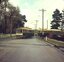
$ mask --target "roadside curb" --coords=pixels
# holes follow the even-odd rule
[[[52,45],[54,46],[52,47],[54,47],[61,50],[63,53],[64,51],[64,45],[59,45],[52,42],[52,41],[57,42],[62,44],[63,42],[64,44],[64,42],[59,41],[59,42],[56,40],[48,38],[49,39],[45,38],[43,39],[39,37],[39,38]]]
[[[49,40],[46,41],[45,39],[45,41],[51,44],[58,49],[60,49],[63,53],[64,51],[64,45],[60,45],[48,42]],[[64,43],[64,42],[59,41],[52,39],[54,42]],[[52,40],[49,38],[48,38],[48,39]]]

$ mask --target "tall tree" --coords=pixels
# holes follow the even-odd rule
[[[27,22],[26,17],[25,15],[20,14],[20,11],[18,7],[13,7],[13,6],[9,4],[8,7],[9,5],[8,9],[9,7],[10,16],[9,14],[10,25],[11,31],[12,33],[15,29],[16,31],[16,28],[20,27],[24,27],[25,22]]]
[[[11,33],[15,32],[16,28],[19,27],[24,27],[25,22],[27,22],[26,17],[25,15],[20,14],[20,11],[18,7],[15,7],[8,2],[8,0],[0,0],[0,31],[1,29],[3,33]]]
[[[0,9],[1,11],[0,16],[1,14],[0,18],[2,22],[2,32],[5,33],[6,31],[6,24],[7,26],[6,22],[7,24],[6,19],[6,11],[7,7],[6,9],[8,1],[9,0],[0,0]]]
[[[53,13],[52,17],[53,19],[51,22],[51,26],[52,24],[51,29],[58,29],[60,27],[60,23],[62,18],[62,13],[60,13],[60,12],[57,8]]]

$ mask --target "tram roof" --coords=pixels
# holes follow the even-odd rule
[[[31,28],[27,27],[21,27],[16,29],[20,30],[33,30]]]

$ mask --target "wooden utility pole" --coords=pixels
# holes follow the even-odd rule
[[[44,11],[47,11],[43,9],[39,10],[42,11],[42,32],[44,28]]]
[[[48,28],[48,19],[47,21],[47,30]]]

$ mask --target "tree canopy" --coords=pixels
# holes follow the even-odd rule
[[[51,22],[51,26],[52,24],[51,29],[58,29],[60,27],[60,23],[62,18],[62,13],[59,13],[61,12],[57,9],[53,12],[52,16],[53,20]]]
[[[25,22],[27,22],[26,17],[25,15],[20,14],[20,11],[18,7],[14,7],[13,5],[8,2],[8,0],[0,0],[0,33],[12,33],[16,32],[16,28],[20,27],[24,27]]]

